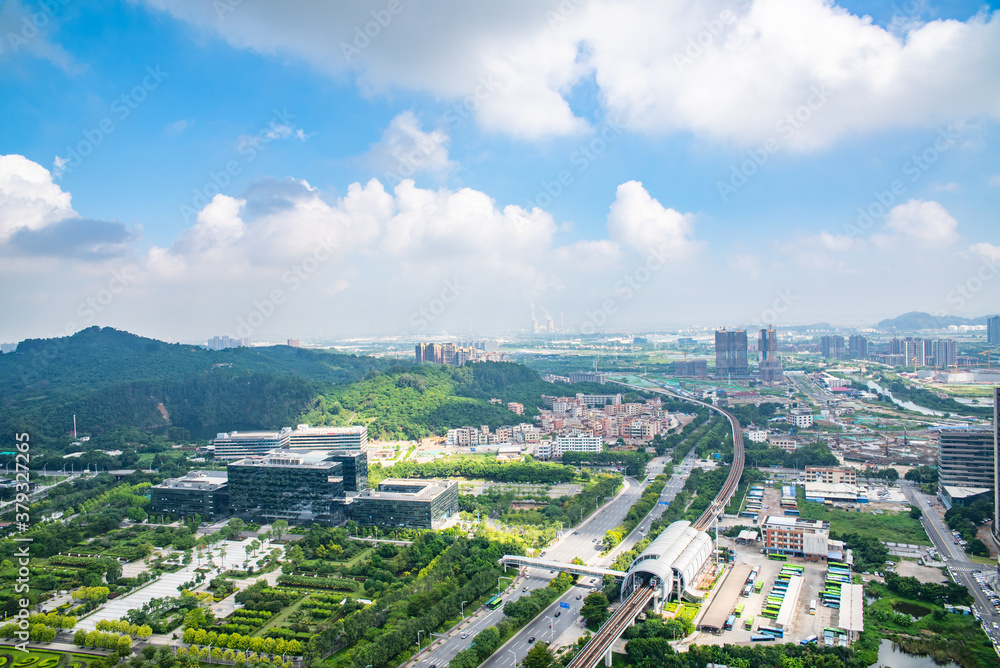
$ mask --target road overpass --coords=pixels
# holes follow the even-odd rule
[[[618,578],[624,578],[627,574],[621,571],[598,567],[568,563],[561,561],[513,555],[505,555],[498,561],[502,566],[533,567],[564,572],[577,575],[601,577],[608,575]]]
[[[742,429],[736,417],[728,411],[708,403],[682,396],[660,388],[649,388],[617,383],[631,388],[658,393],[705,406],[723,415],[729,420],[733,432],[734,460],[728,477],[714,500],[694,523],[676,522],[670,525],[631,565],[622,588],[623,603],[565,668],[593,668],[604,655],[606,666],[612,666],[611,648],[614,642],[644,609],[651,600],[666,600],[670,595],[681,596],[689,579],[685,576],[696,568],[699,573],[705,562],[700,560],[700,555],[706,548],[707,536],[704,532],[723,511],[737,489],[744,467],[744,451]],[[712,544],[708,542],[707,549],[710,555]]]

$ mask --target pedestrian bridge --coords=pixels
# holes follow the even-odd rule
[[[601,577],[608,575],[623,579],[627,574],[620,571],[598,567],[568,563],[560,561],[514,555],[504,555],[498,562],[504,566],[529,567],[556,570],[577,575]]]

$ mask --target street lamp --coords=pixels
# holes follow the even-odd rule
[[[418,633],[418,652],[421,648],[421,634],[425,632],[425,630],[419,630]]]
[[[462,610],[462,614],[463,620],[465,616],[464,613],[464,605],[469,602],[468,601],[463,601],[461,604]]]

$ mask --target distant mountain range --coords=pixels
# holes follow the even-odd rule
[[[966,318],[958,316],[935,316],[925,312],[910,312],[893,318],[885,319],[876,324],[876,328],[883,331],[912,331],[932,329],[942,329],[952,326],[986,325],[986,315],[974,318]]]

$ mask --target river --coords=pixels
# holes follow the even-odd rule
[[[895,398],[890,391],[887,390],[874,381],[868,380],[866,385],[871,389],[875,389],[889,397],[891,401],[902,408],[930,416],[938,416],[945,417],[946,413],[927,408],[916,404],[910,401],[901,401]]]

